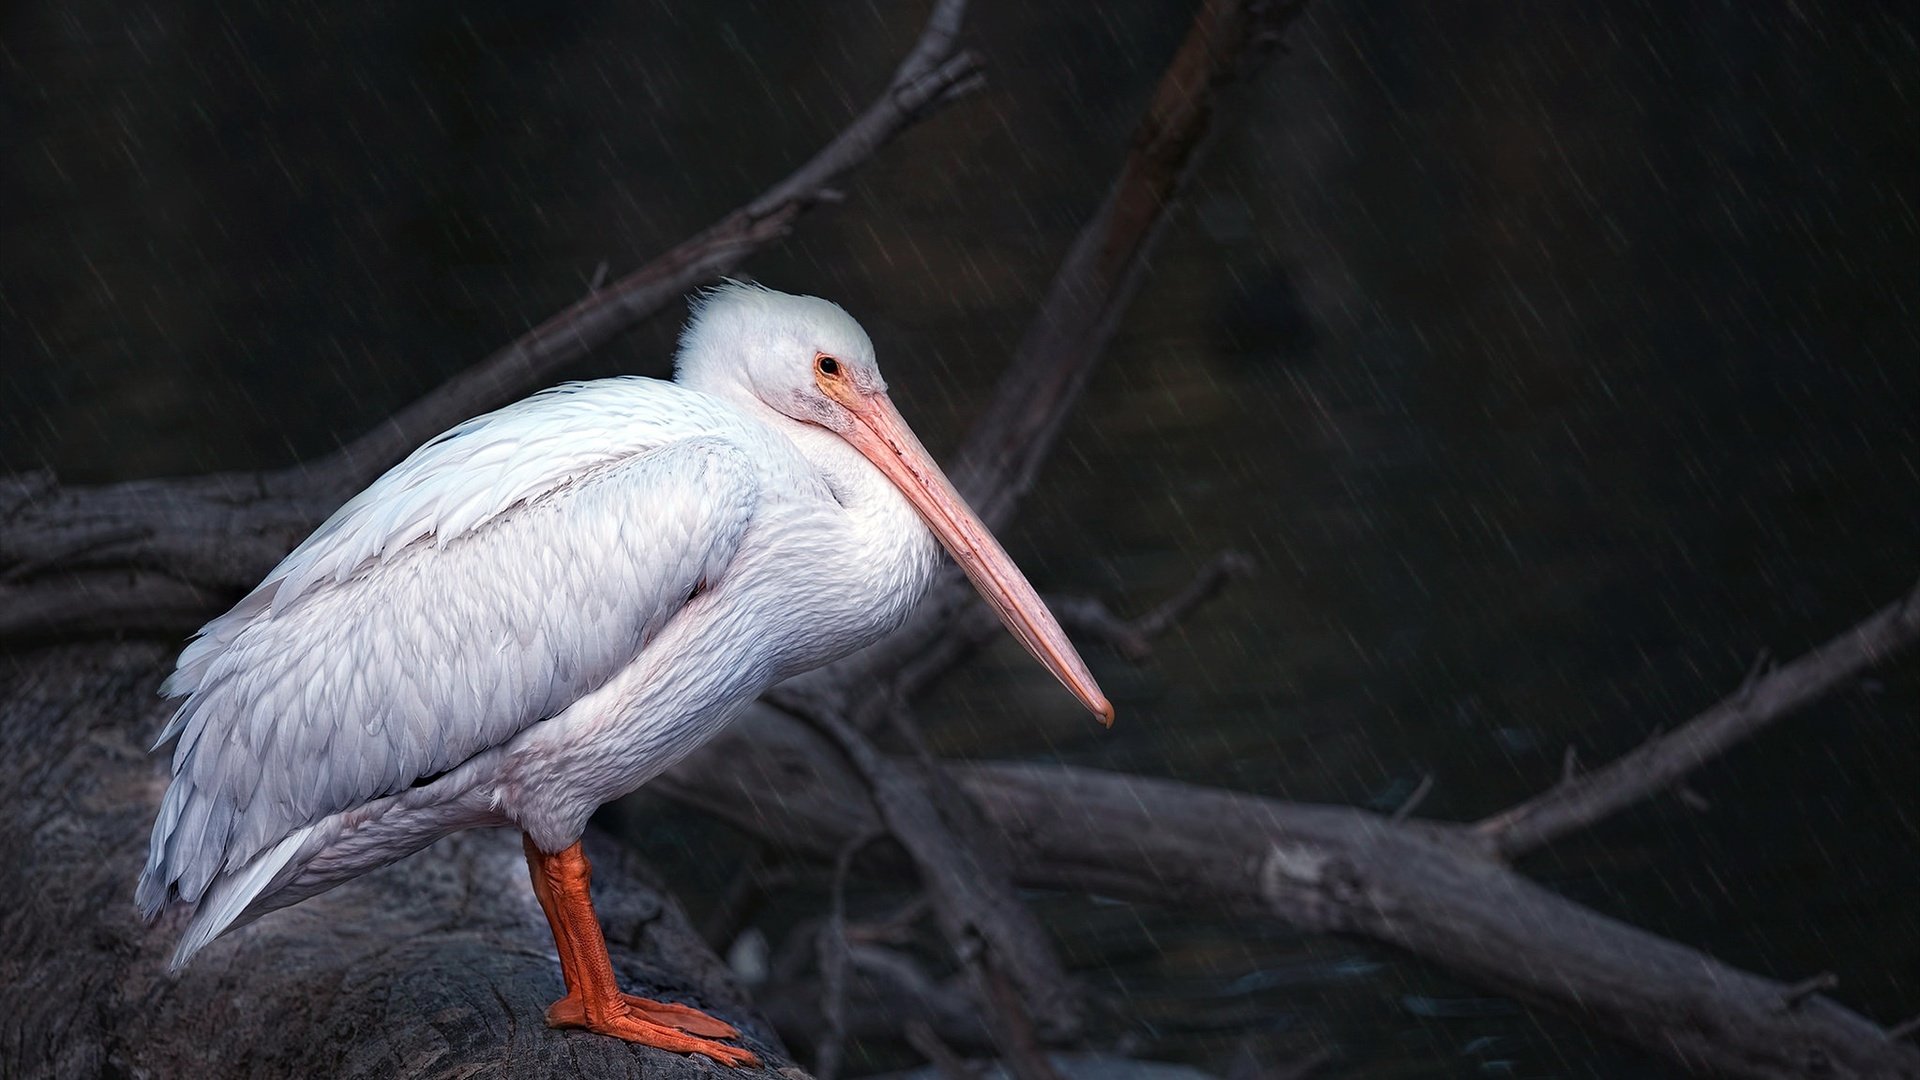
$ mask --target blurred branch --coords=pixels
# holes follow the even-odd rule
[[[954,48],[966,0],[940,0],[916,43],[879,96],[853,122],[797,170],[742,207],[636,271],[592,293],[512,343],[454,377],[310,470],[319,485],[335,499],[351,495],[420,443],[470,416],[503,405],[554,378],[562,369],[678,301],[687,291],[736,269],[747,256],[788,233],[797,217],[822,201],[836,200],[830,185],[874,155],[889,141],[925,116],[984,85],[976,54]]]
[[[991,527],[1004,526],[1028,490],[1112,337],[1119,317],[1139,288],[1157,237],[1198,163],[1223,93],[1256,70],[1278,47],[1281,33],[1301,11],[1304,3],[1276,0],[1204,0],[1186,37],[1158,81],[1106,197],[1076,235],[983,414],[971,428],[949,469],[957,488]],[[945,648],[941,639],[972,602],[972,592],[956,569],[948,565],[942,579],[906,626],[873,648],[805,678],[810,682],[844,688],[880,685],[924,653]]]
[[[1229,551],[1217,555],[1181,590],[1146,613],[1133,619],[1121,618],[1095,597],[1049,598],[1049,605],[1065,627],[1110,644],[1130,661],[1141,662],[1151,654],[1153,642],[1223,590],[1232,579],[1251,573],[1253,564],[1246,555]]]
[[[751,254],[787,233],[801,213],[836,196],[829,185],[866,161],[900,132],[983,84],[978,57],[954,48],[965,0],[940,0],[912,50],[875,101],[804,165],[741,208],[636,271],[596,291],[456,376],[333,454],[284,470],[130,482],[92,487],[58,487],[46,473],[32,473],[0,482],[0,642],[119,633],[184,634],[257,581],[335,506],[428,437],[550,382],[564,368],[672,304],[692,288],[733,270]]]
[[[1078,994],[1054,955],[1049,940],[1029,910],[1017,900],[1004,869],[980,843],[970,842],[963,825],[938,807],[937,779],[884,755],[836,711],[806,696],[776,689],[767,699],[820,734],[858,775],[875,811],[875,828],[897,839],[916,869],[938,926],[963,967],[981,964],[975,979],[980,1001],[1002,1014],[1002,1029],[1018,1031],[1030,1016],[1051,1040],[1076,1039],[1082,1025]],[[1003,972],[1019,989],[1012,1015],[996,1004],[991,979]]]
[[[918,1024],[939,1035],[943,1042],[973,1050],[993,1050],[996,1041],[987,1026],[985,1012],[957,979],[935,980],[909,953],[855,941],[849,948],[850,975],[843,1015],[848,1039],[886,1039],[901,1036]],[[798,978],[761,988],[757,1003],[783,1037],[797,1041],[814,1038],[824,1024],[824,982]]]
[[[1132,146],[1106,198],[1073,242],[985,412],[962,445],[951,472],[955,485],[990,526],[1003,525],[1027,491],[1113,333],[1119,316],[1138,291],[1152,247],[1200,158],[1200,150],[1214,130],[1214,114],[1221,91],[1257,68],[1278,43],[1280,32],[1300,12],[1302,4],[1257,0],[1205,0],[1180,48],[1159,81],[1132,138]]]
[[[1604,767],[1583,774],[1567,769],[1561,781],[1544,793],[1474,825],[1474,832],[1495,854],[1512,859],[1601,820],[1676,783],[1692,771],[1775,722],[1920,639],[1920,585],[1826,644],[1767,674],[1757,665],[1741,688],[1671,732],[1654,737]]]
[[[816,948],[822,983],[821,998],[824,1023],[815,1044],[814,1073],[822,1080],[838,1080],[846,1038],[846,974],[851,962],[845,910],[846,884],[853,862],[861,850],[878,839],[881,834],[872,831],[849,840],[836,858],[830,885],[830,913],[816,932]]]

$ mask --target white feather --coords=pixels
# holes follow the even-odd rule
[[[180,971],[198,951],[235,923],[283,870],[295,852],[307,838],[310,828],[302,828],[291,833],[268,851],[257,856],[242,868],[221,878],[209,889],[169,961],[169,971]]]

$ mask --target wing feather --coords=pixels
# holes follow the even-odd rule
[[[761,497],[759,476],[725,413],[702,395],[649,380],[611,380],[550,392],[462,425],[423,448],[337,512],[231,611],[210,623],[183,653],[163,692],[184,698],[161,740],[178,736],[171,786],[157,824],[137,898],[151,916],[173,898],[195,902],[220,875],[240,872],[302,828],[457,765],[559,711],[628,666],[701,581],[722,578]]]

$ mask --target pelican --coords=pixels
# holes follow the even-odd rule
[[[176,904],[194,910],[171,961],[176,971],[218,935],[472,827],[520,829],[534,893],[553,933],[565,989],[547,1022],[740,1066],[757,1063],[729,1023],[685,1006],[621,993],[591,900],[581,837],[591,813],[672,766],[774,684],[868,646],[899,625],[933,579],[942,544],[1019,641],[1105,724],[1113,709],[1053,616],[983,523],[972,513],[890,402],[867,333],[835,303],[731,282],[697,297],[677,350],[673,381],[622,377],[562,385],[461,424],[424,445],[340,508],[229,611],[208,622],[183,650],[161,693],[180,702],[154,748],[178,740],[135,900],[149,922]]]

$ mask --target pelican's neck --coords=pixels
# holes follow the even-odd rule
[[[910,518],[917,525],[920,519],[906,498],[875,465],[839,435],[824,428],[780,416],[772,425],[791,442],[833,492],[837,501],[850,512],[863,517],[877,514],[888,519]]]
[[[842,506],[856,512],[890,511],[917,518],[907,500],[875,466],[837,434],[819,426],[794,419],[769,406],[746,387],[731,378],[701,378],[692,373],[705,371],[697,368],[680,374],[675,382],[718,398],[775,432],[792,444],[832,491]]]
[[[831,492],[836,506],[811,514],[806,543],[819,544],[818,574],[830,575],[836,587],[821,589],[813,598],[815,618],[822,631],[783,659],[782,669],[790,675],[827,663],[875,641],[898,626],[926,592],[939,564],[939,545],[905,495],[853,446],[828,429],[794,420],[743,394],[723,395],[740,413],[753,417],[793,447],[805,468]]]

